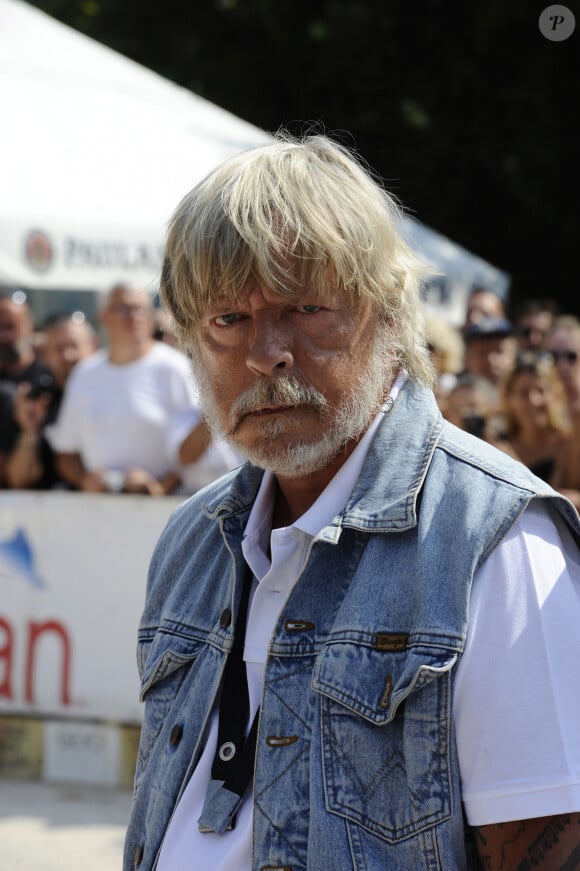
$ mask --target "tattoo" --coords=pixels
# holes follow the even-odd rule
[[[484,834],[485,829],[480,827],[472,828],[472,832],[477,854],[482,868],[486,869],[490,869],[490,857],[488,851],[488,841]]]
[[[538,818],[528,820],[477,827],[472,832],[482,868],[486,871],[546,871],[580,871],[580,841],[578,837],[578,829],[580,822],[580,814],[563,814],[543,819]]]
[[[572,853],[564,863],[561,868],[561,871],[578,871],[580,868],[580,844],[575,847]]]
[[[571,817],[568,815],[562,815],[552,819],[528,848],[529,855],[518,865],[518,871],[529,871],[542,863],[547,853],[558,843],[559,835],[571,823]],[[527,830],[524,824],[523,831]]]

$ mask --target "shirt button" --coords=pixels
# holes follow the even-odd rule
[[[170,733],[169,742],[171,745],[175,745],[179,743],[181,739],[183,733],[183,729],[181,725],[174,725]]]
[[[230,625],[231,621],[231,611],[228,607],[222,611],[220,618],[220,625],[222,628],[226,628]]]
[[[136,868],[140,865],[144,854],[144,849],[143,845],[138,845],[135,850],[134,855],[133,863],[133,867]]]

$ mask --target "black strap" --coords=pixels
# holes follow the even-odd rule
[[[243,657],[250,593],[253,577],[252,571],[248,570],[245,577],[235,629],[234,642],[225,666],[220,703],[217,747],[212,765],[211,774],[212,780],[223,781],[226,789],[241,797],[252,779],[255,754],[259,708],[256,712],[247,740],[245,735],[249,714],[249,697],[246,667]]]

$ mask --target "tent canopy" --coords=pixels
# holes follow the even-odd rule
[[[28,287],[71,289],[100,289],[123,277],[148,284],[156,279],[160,263],[160,250],[168,218],[183,195],[223,159],[244,149],[269,141],[266,133],[55,20],[21,0],[0,0],[0,107],[3,120],[0,210],[0,280]]]
[[[224,159],[240,151],[269,141],[269,134],[59,22],[21,0],[0,0],[0,116],[4,120],[0,147],[0,284],[17,286],[46,297],[46,291],[65,293],[101,292],[118,280],[128,280],[155,290],[161,264],[163,241],[169,217],[184,194]],[[462,316],[467,289],[475,283],[485,284],[505,296],[509,282],[504,273],[416,221],[405,218],[403,229],[411,243],[442,275],[426,286],[426,302],[457,322]]]

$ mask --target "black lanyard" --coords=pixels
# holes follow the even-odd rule
[[[219,719],[217,747],[211,769],[211,778],[199,823],[200,832],[216,832],[220,834],[234,826],[236,813],[242,802],[244,794],[253,776],[259,709],[256,712],[247,739],[245,733],[249,715],[249,697],[246,666],[243,657],[250,592],[253,578],[252,572],[248,570],[245,577],[235,628],[234,643],[225,665],[219,709]]]

